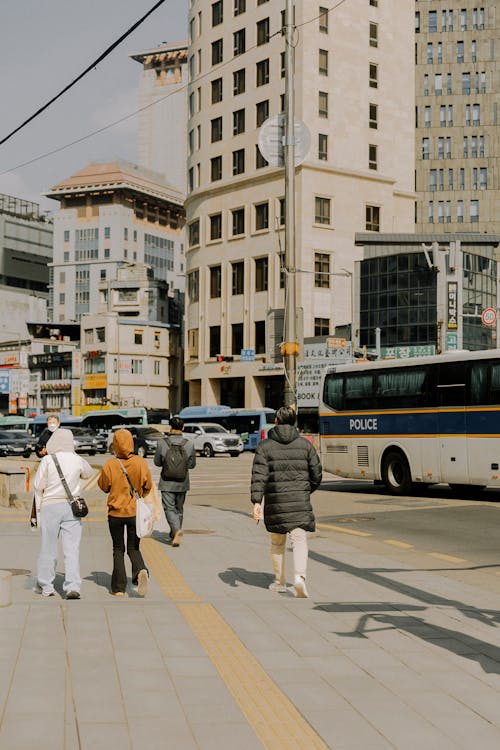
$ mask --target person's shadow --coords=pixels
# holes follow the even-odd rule
[[[275,579],[274,575],[264,572],[256,572],[237,567],[231,567],[219,574],[219,578],[226,584],[236,589],[241,584],[249,585],[254,587],[267,589],[269,586]]]

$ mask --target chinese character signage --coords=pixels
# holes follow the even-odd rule
[[[448,282],[448,301],[447,308],[448,312],[447,317],[448,321],[447,326],[448,330],[455,330],[458,328],[457,315],[457,304],[458,286],[457,282]]]

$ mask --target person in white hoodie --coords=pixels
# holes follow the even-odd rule
[[[58,554],[58,540],[61,536],[64,559],[65,577],[63,588],[67,599],[80,599],[81,580],[79,566],[79,550],[82,531],[81,519],[74,516],[67,496],[52,456],[56,454],[63,474],[73,496],[77,497],[80,493],[80,478],[91,478],[94,472],[90,465],[81,457],[75,453],[73,435],[70,430],[58,428],[47,443],[47,454],[41,460],[34,481],[35,502],[41,535],[41,547],[37,563],[37,580],[43,596],[48,597],[55,595],[54,584]]]

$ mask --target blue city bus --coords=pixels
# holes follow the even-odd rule
[[[88,412],[82,416],[75,416],[68,414],[57,414],[60,420],[61,426],[71,429],[71,426],[77,426],[86,427],[96,432],[109,432],[113,426],[121,424],[132,424],[147,425],[147,413],[145,408],[141,407],[135,408],[126,408],[94,410]],[[38,437],[45,428],[47,423],[47,417],[51,414],[47,413],[33,418],[32,431],[34,436]]]
[[[392,494],[403,495],[410,493],[414,483],[423,484],[448,483],[453,490],[466,494],[475,493],[487,486],[500,488],[500,350],[449,352],[428,357],[370,362],[326,368],[322,382],[320,412],[320,437],[322,462],[325,470],[341,477],[382,481]]]
[[[185,407],[178,415],[186,422],[210,422],[222,425],[230,432],[241,435],[245,450],[254,450],[259,442],[267,437],[267,433],[274,424],[276,411],[272,409],[263,407],[253,408],[232,408],[222,405],[204,406],[195,406]]]

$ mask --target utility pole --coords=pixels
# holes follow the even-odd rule
[[[288,406],[296,405],[296,365],[299,346],[297,339],[296,322],[296,266],[295,231],[295,135],[294,116],[295,112],[294,89],[294,69],[295,59],[294,36],[295,27],[294,22],[294,9],[293,0],[286,0],[285,21],[285,110],[286,114],[284,144],[285,174],[285,293],[284,340],[281,350],[284,357],[285,373],[284,404]]]

